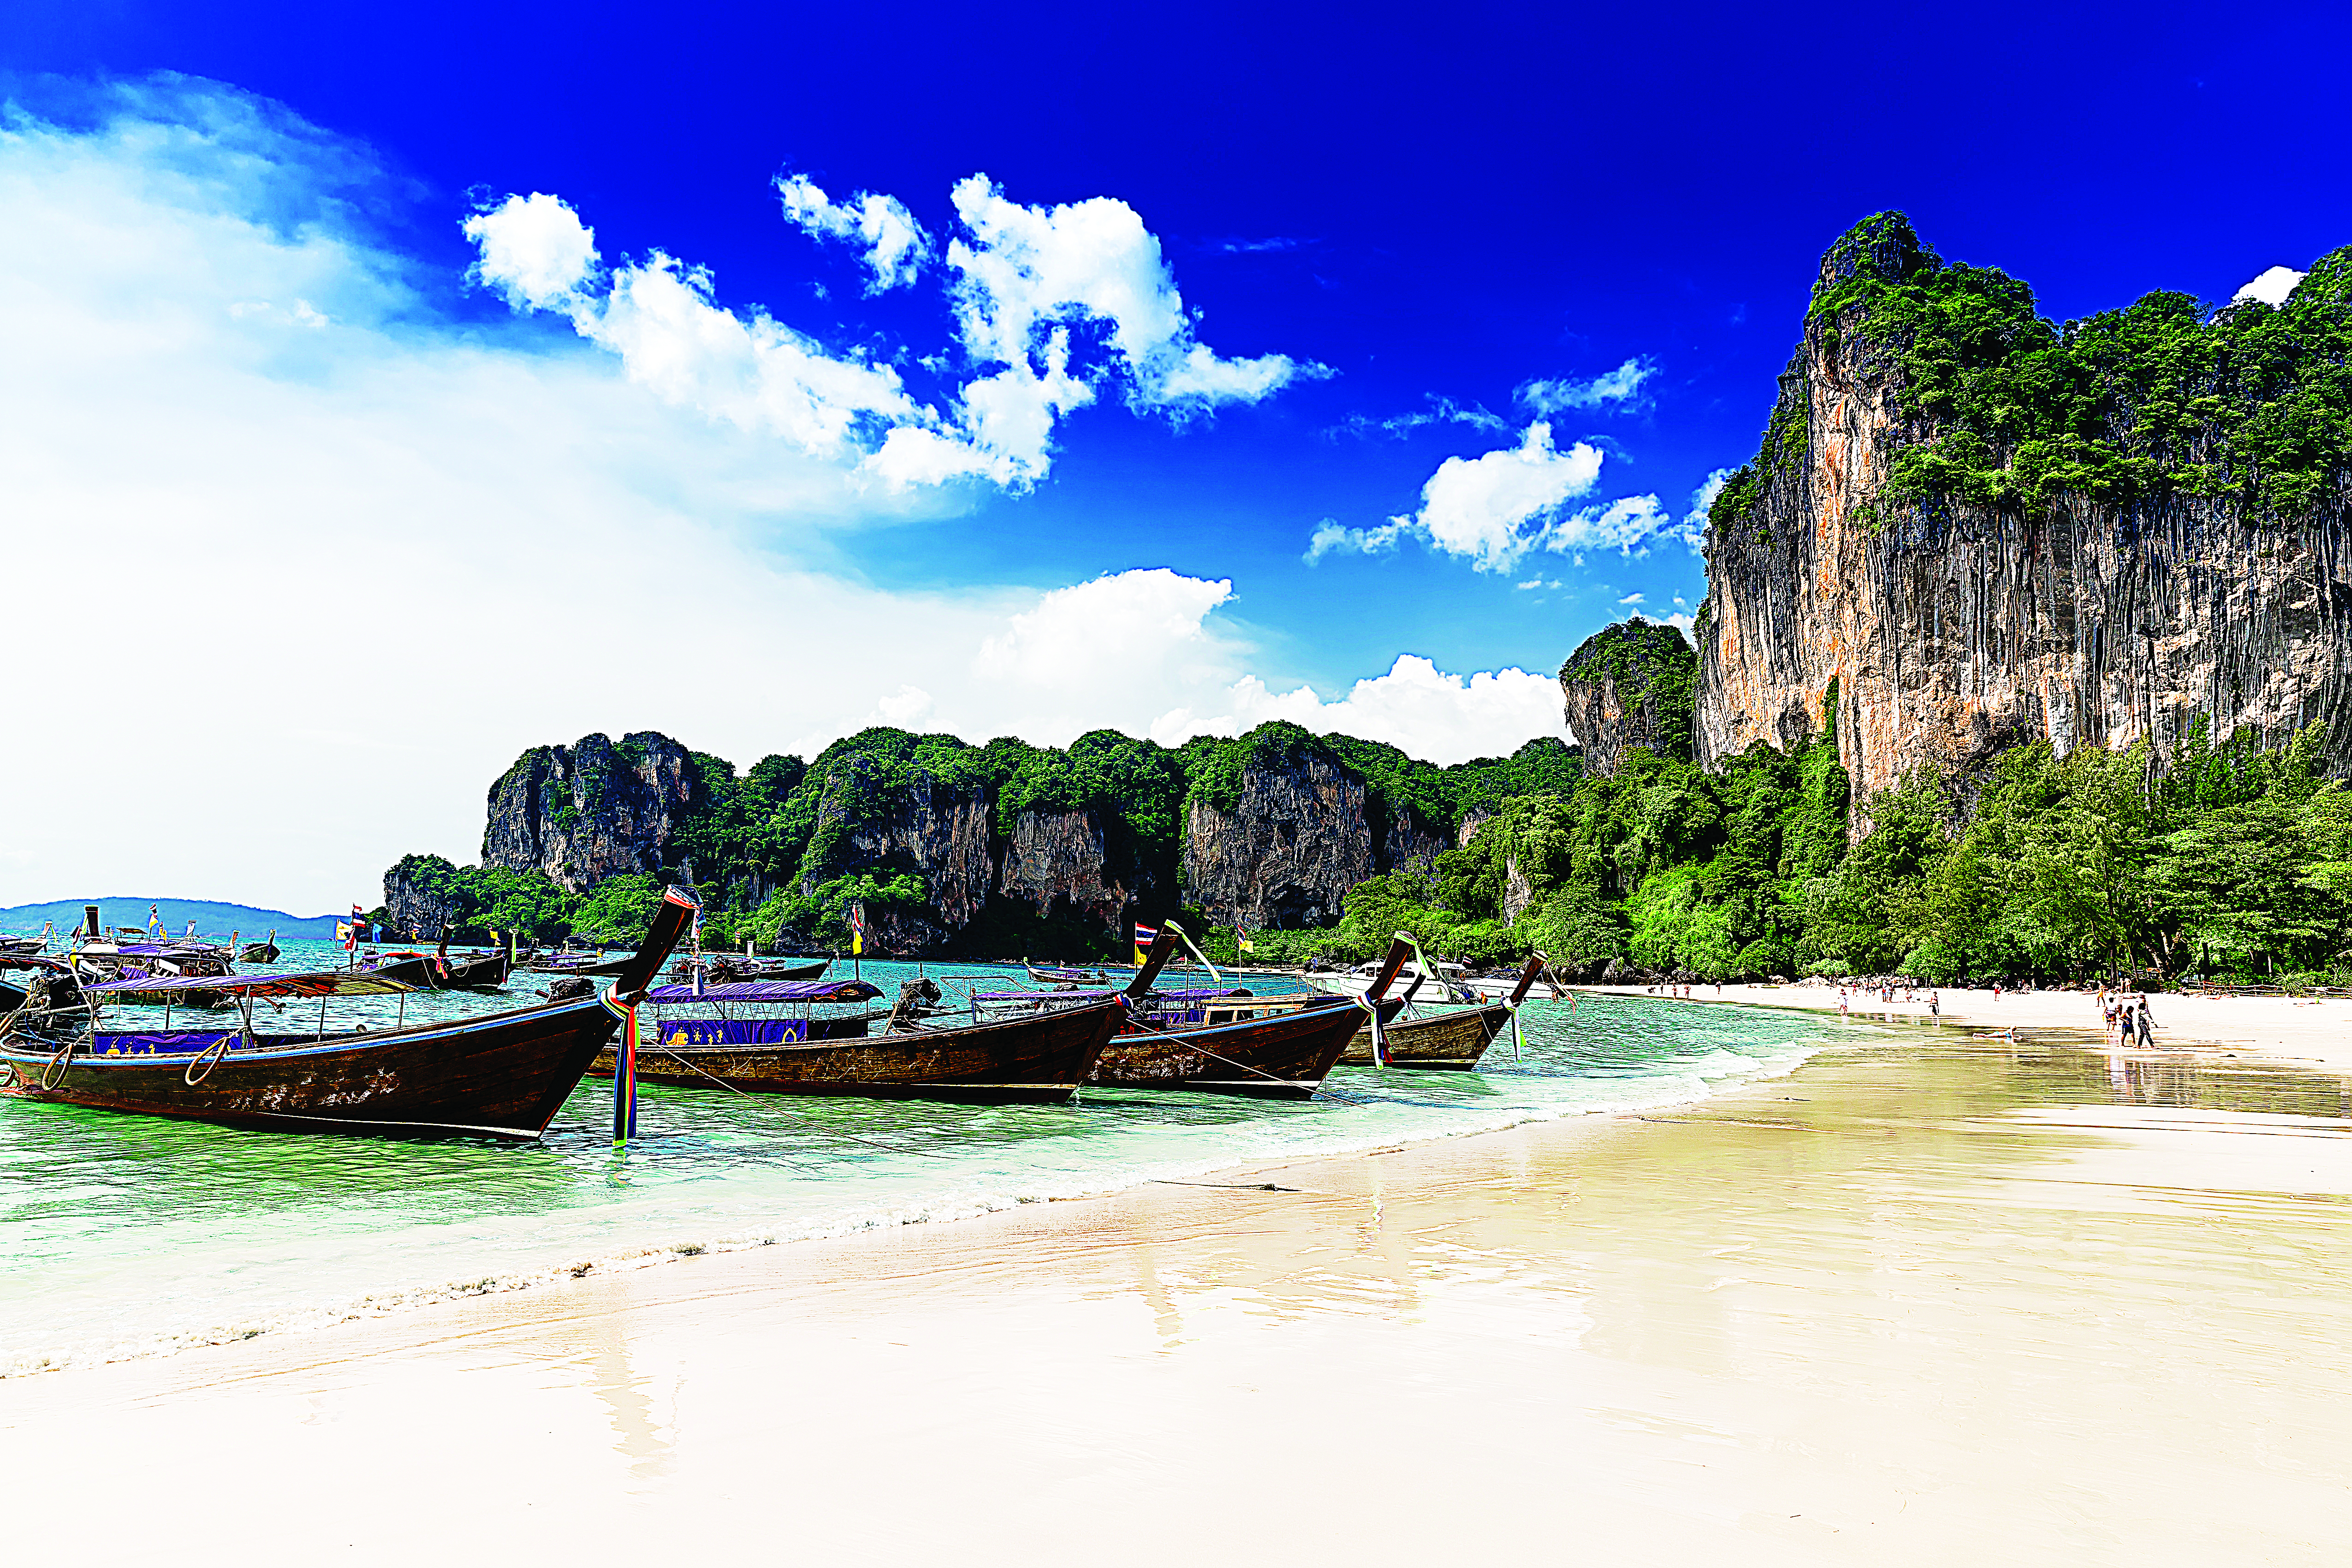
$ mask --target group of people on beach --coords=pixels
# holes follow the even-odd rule
[[[1887,982],[1875,987],[1877,1003],[1889,1008],[1899,1001],[1907,1005],[1919,1000],[1916,987],[1896,985]],[[1838,1010],[1842,1019],[1850,1018],[1852,1005],[1864,997],[1862,988],[1840,986],[1838,990]],[[1932,1021],[1940,1026],[1940,996],[1938,992],[1929,989],[1924,999]]]
[[[2146,994],[2112,992],[2103,987],[2097,994],[2106,1037],[2111,1047],[2128,1047],[2136,1043],[2144,1047],[2152,1047],[2154,1026]]]

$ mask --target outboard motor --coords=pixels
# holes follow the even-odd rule
[[[936,982],[926,976],[903,982],[887,1028],[893,1033],[934,1012],[943,994]]]

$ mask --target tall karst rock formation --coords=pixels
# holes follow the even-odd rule
[[[1626,751],[1636,747],[1688,762],[1694,755],[1694,693],[1697,660],[1679,627],[1635,616],[1595,633],[1576,649],[1559,672],[1568,725],[1582,744],[1584,766],[1594,774],[1614,775]]]
[[[2201,720],[2217,737],[2249,725],[2273,744],[2310,721],[2327,721],[2334,772],[2352,759],[2352,550],[2345,524],[2352,433],[2352,247],[2323,259],[2281,309],[2249,300],[2210,313],[2186,295],[2153,294],[2129,308],[2059,326],[2037,317],[2029,289],[1995,269],[1945,264],[1893,213],[1861,223],[1828,251],[1758,457],[1723,488],[1708,526],[1709,596],[1698,618],[1697,757],[1714,764],[1760,740],[1786,746],[1821,731],[1833,692],[1838,743],[1860,803],[1918,768],[1962,777],[2006,743],[2044,736],[2060,750],[2149,741],[2161,766]]]

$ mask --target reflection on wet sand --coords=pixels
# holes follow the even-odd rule
[[[1164,1187],[853,1240],[773,1248],[294,1339],[0,1386],[0,1458],[205,1430],[279,1477],[289,1541],[332,1534],[304,1509],[353,1462],[391,1486],[428,1483],[404,1433],[529,1458],[503,1492],[456,1493],[454,1525],[496,1535],[519,1494],[532,1500],[537,1543],[751,1551],[784,1516],[799,1552],[817,1558],[1049,1563],[1116,1553],[1124,1564],[1265,1559],[1396,1561],[1565,1551],[1598,1562],[2330,1562],[2352,1546],[2352,1444],[2336,1392],[2352,1381],[2352,1121],[2340,1079],[2174,1052],[2114,1058],[2067,1040],[1855,1026],[1846,1043],[1790,1077],[1696,1105],[1285,1168],[1281,1192]],[[405,1392],[461,1363],[470,1390],[464,1411]],[[66,1468],[47,1482],[68,1519],[100,1483]],[[394,1521],[383,1544],[427,1537]]]

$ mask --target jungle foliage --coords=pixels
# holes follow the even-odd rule
[[[1848,844],[1847,781],[1830,734],[1787,754],[1759,745],[1716,774],[1637,751],[1614,778],[1585,778],[1564,798],[1514,800],[1425,879],[1392,874],[1360,885],[1335,928],[1279,934],[1280,954],[1362,963],[1383,950],[1392,931],[1412,930],[1435,955],[1499,965],[1539,948],[1562,970],[1595,973],[1609,964],[1706,980],[1895,973],[1931,982],[2094,978],[2126,970],[2246,981],[2352,971],[2352,791],[2318,776],[2326,733],[2316,724],[2267,751],[2247,731],[2217,745],[2198,731],[2168,770],[2155,770],[2146,747],[2056,755],[2045,742],[2011,749],[1976,783],[1972,813],[1945,787],[1917,781],[1868,801],[1868,834]]]

